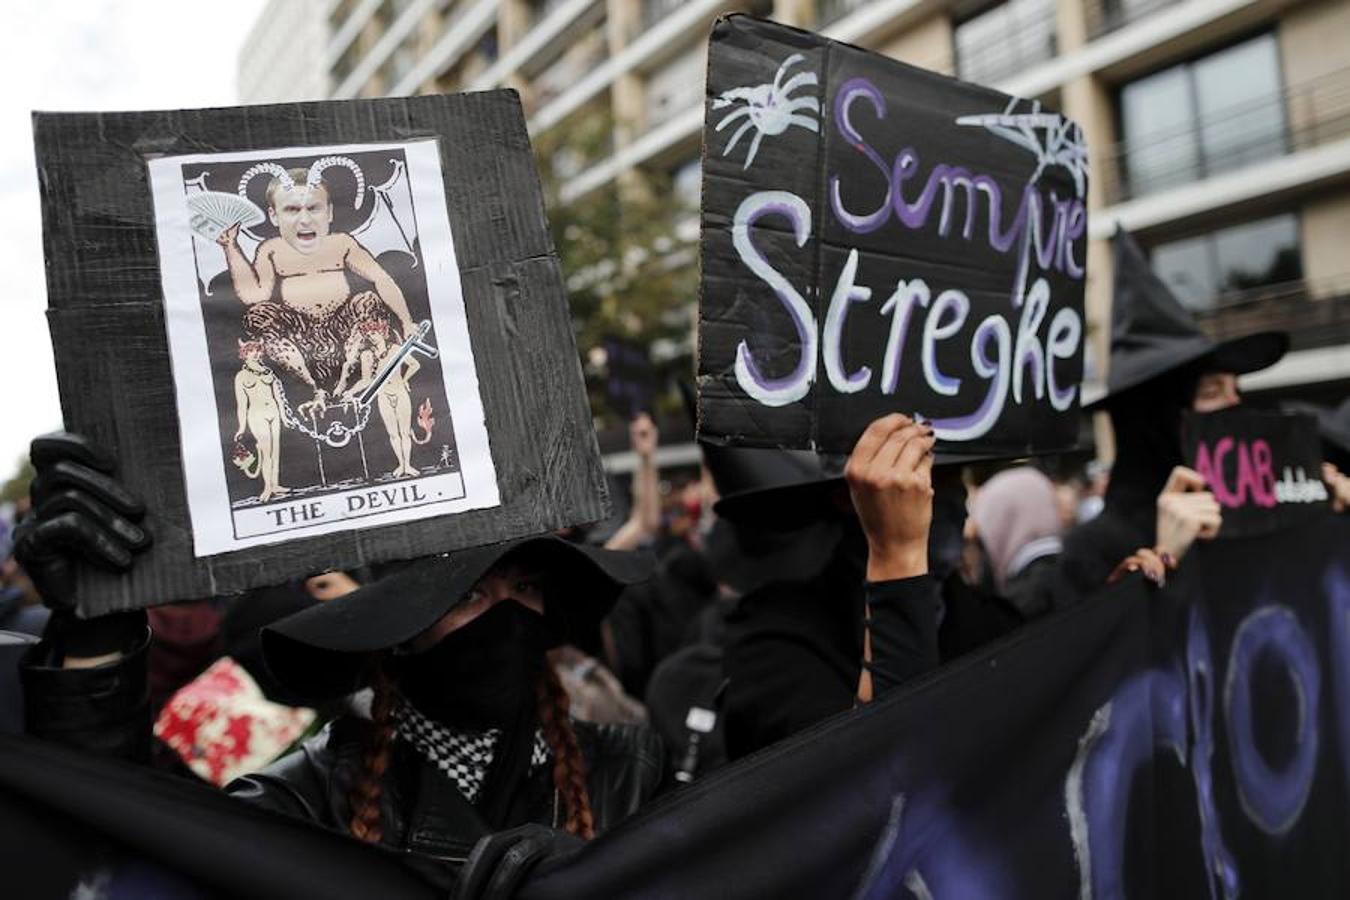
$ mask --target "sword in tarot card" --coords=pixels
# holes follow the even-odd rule
[[[372,402],[376,394],[381,387],[411,353],[416,352],[433,359],[438,356],[438,349],[424,340],[432,328],[430,321],[423,321],[417,327],[414,333],[407,337],[394,356],[376,375],[374,379],[358,397],[358,403],[363,407]]]

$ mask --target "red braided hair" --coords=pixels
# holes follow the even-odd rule
[[[564,830],[585,840],[595,837],[593,817],[586,785],[586,767],[569,714],[570,700],[552,665],[547,665],[537,684],[538,707],[537,712],[541,730],[554,758],[553,775],[554,785],[562,799],[566,815]]]
[[[395,687],[382,666],[377,663],[372,668],[371,682],[373,693],[371,708],[372,731],[366,746],[362,776],[353,783],[349,796],[351,815],[349,829],[352,835],[363,841],[379,844],[383,836],[380,809],[383,776],[388,768],[394,731],[392,714],[395,698]]]

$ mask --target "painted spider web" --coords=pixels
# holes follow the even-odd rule
[[[957,125],[978,126],[1031,152],[1037,160],[1037,166],[1029,181],[1033,185],[1047,168],[1058,166],[1065,169],[1073,180],[1077,197],[1081,199],[1085,196],[1089,159],[1081,128],[1075,123],[1058,114],[1041,112],[1040,101],[1033,101],[1031,112],[1019,113],[1012,112],[1020,101],[1012,97],[1003,113],[970,115],[959,117],[956,121]]]

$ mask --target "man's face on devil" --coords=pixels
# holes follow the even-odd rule
[[[291,187],[279,186],[270,193],[268,215],[272,224],[278,228],[281,238],[297,251],[307,254],[314,253],[319,249],[322,238],[329,233],[333,217],[333,211],[326,188],[321,185],[311,187],[304,184],[298,184]]]

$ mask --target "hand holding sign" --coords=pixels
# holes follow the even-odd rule
[[[1174,564],[1179,562],[1197,538],[1208,540],[1216,537],[1222,524],[1221,508],[1213,493],[1206,489],[1206,482],[1199,473],[1183,466],[1176,466],[1157,500],[1157,549],[1160,554],[1169,554]]]
[[[15,555],[36,586],[45,604],[55,610],[73,610],[77,604],[76,567],[84,562],[116,573],[130,569],[135,556],[151,546],[150,534],[138,524],[146,511],[143,503],[111,476],[116,466],[111,455],[76,434],[56,433],[35,438],[29,454],[37,473],[30,490],[35,512],[16,528]]]
[[[931,476],[935,438],[931,426],[915,422],[902,414],[892,414],[873,421],[859,439],[844,470],[851,496],[868,541],[869,555],[866,578],[873,582],[892,580],[924,574],[928,571],[927,554],[933,495]]]

